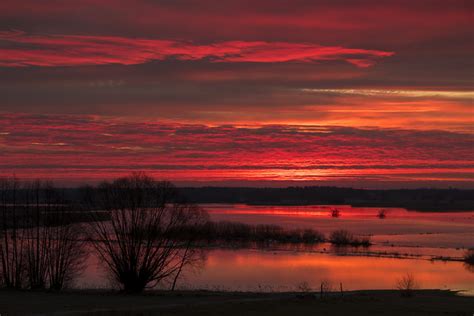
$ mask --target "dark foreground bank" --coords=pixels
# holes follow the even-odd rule
[[[455,292],[436,290],[427,290],[417,291],[413,297],[402,297],[398,291],[362,291],[346,292],[342,298],[339,294],[321,299],[317,296],[303,295],[296,293],[231,293],[198,291],[182,292],[156,292],[140,295],[123,295],[115,293],[100,291],[73,291],[61,293],[9,291],[3,289],[0,293],[0,312],[2,316],[27,315],[210,315],[277,315],[413,315],[472,315],[474,311],[474,298],[458,296]]]

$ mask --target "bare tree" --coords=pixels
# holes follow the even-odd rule
[[[52,227],[52,238],[48,252],[48,266],[49,288],[53,290],[60,290],[68,285],[82,272],[87,255],[85,251],[83,240],[77,239],[82,233],[79,225],[75,224],[67,224],[63,225]]]
[[[46,287],[48,268],[48,258],[47,253],[51,236],[48,228],[44,224],[44,220],[43,213],[54,206],[54,202],[52,198],[53,189],[51,183],[44,183],[37,180],[33,182],[24,184],[23,191],[24,196],[23,203],[25,208],[26,218],[24,227],[26,264],[27,280],[31,289],[41,289]]]
[[[20,210],[19,194],[20,192],[20,181],[13,177],[0,179],[0,224],[1,234],[0,249],[1,271],[2,281],[5,286],[11,288],[20,288],[23,286],[25,274],[24,271],[24,245],[23,232],[20,226],[23,216],[19,214]]]
[[[104,263],[115,281],[120,284],[123,290],[130,293],[143,291],[146,287],[153,287],[167,278],[178,277],[184,265],[190,262],[191,244],[193,237],[189,235],[187,227],[204,224],[207,220],[205,213],[196,206],[176,201],[175,189],[170,183],[156,181],[142,173],[135,173],[128,177],[120,178],[112,182],[105,182],[99,185],[95,193],[95,203],[97,207],[109,213],[110,220],[105,221],[94,212],[94,219],[90,222],[92,242],[100,258]]]
[[[179,266],[173,276],[170,289],[173,291],[175,290],[178,280],[182,273],[184,268],[187,267],[188,269],[192,268],[195,270],[201,268],[207,257],[206,254],[206,250],[201,247],[196,247],[197,240],[191,235],[185,237],[186,240],[184,245],[181,249],[181,257]]]
[[[39,181],[29,182],[21,182],[14,178],[0,180],[0,210],[1,230],[0,253],[1,267],[3,283],[6,287],[38,289],[49,287],[59,290],[79,271],[80,264],[84,258],[79,224],[74,224],[74,219],[70,217],[70,205],[66,203],[59,190],[55,188],[52,183]]]
[[[49,284],[49,288],[53,290],[60,290],[71,283],[76,276],[80,274],[85,266],[85,262],[88,256],[85,250],[85,242],[84,225],[79,222],[83,217],[75,218],[78,213],[76,208],[72,205],[66,202],[62,194],[51,186],[45,187],[46,205],[47,207],[43,215],[44,219],[44,230],[47,236],[47,247],[45,254],[47,261],[47,271]]]

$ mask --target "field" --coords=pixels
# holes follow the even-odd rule
[[[474,310],[474,298],[458,296],[454,292],[435,290],[416,291],[413,297],[405,298],[396,291],[364,291],[346,292],[342,298],[339,293],[335,293],[331,296],[321,299],[318,293],[312,294],[290,293],[273,293],[267,294],[194,291],[190,292],[152,292],[141,295],[123,295],[116,293],[104,291],[73,291],[61,293],[35,292],[29,292],[23,293],[5,290],[0,292],[0,311],[2,315],[105,315],[240,315],[376,315],[380,314],[389,315],[471,315]]]

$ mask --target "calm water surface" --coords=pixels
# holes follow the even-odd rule
[[[467,290],[469,294],[474,294],[474,270],[467,267],[463,262],[431,260],[440,256],[460,259],[467,248],[474,248],[474,212],[450,213],[424,213],[408,211],[402,209],[388,208],[387,218],[381,220],[376,216],[379,208],[361,208],[346,206],[337,206],[341,213],[340,218],[331,218],[329,213],[333,206],[259,206],[213,204],[203,206],[210,214],[212,220],[236,221],[253,224],[275,224],[290,228],[313,228],[327,234],[336,229],[346,229],[356,234],[371,235],[375,244],[368,249],[358,248],[335,248],[326,243],[313,246],[289,246],[275,245],[264,249],[217,249],[206,251],[206,257],[201,266],[186,271],[177,287],[185,289],[233,290],[244,291],[292,291],[298,289],[299,284],[306,282],[309,286],[317,288],[321,281],[328,281],[338,288],[341,282],[345,290],[370,289],[393,289],[397,279],[407,273],[412,273],[416,278],[421,288],[435,288],[461,290]],[[87,269],[76,285],[89,288],[109,287],[103,270],[95,257],[91,254]]]

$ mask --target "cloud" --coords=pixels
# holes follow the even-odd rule
[[[63,180],[67,182],[93,181],[125,174],[134,170],[144,170],[158,177],[180,182],[204,182],[223,181],[229,183],[252,181],[284,181],[287,185],[294,181],[319,181],[324,184],[330,181],[362,181],[367,178],[376,179],[373,183],[390,182],[394,187],[401,181],[416,183],[428,179],[433,183],[472,185],[474,170],[473,142],[472,135],[441,131],[425,131],[373,128],[369,129],[334,126],[273,124],[269,125],[223,125],[183,124],[146,120],[134,121],[96,116],[70,115],[1,114],[0,119],[1,132],[0,139],[0,173],[14,172],[21,177],[43,177]]]
[[[315,93],[326,93],[330,94],[351,95],[356,95],[373,97],[391,97],[414,98],[439,98],[437,97],[446,98],[459,99],[472,100],[474,97],[474,91],[440,91],[432,90],[434,91],[422,90],[388,90],[366,89],[300,89],[304,92]]]
[[[181,41],[103,36],[58,35],[34,35],[19,31],[7,31],[0,34],[0,66],[11,67],[38,66],[42,67],[114,64],[131,65],[146,63],[155,60],[175,59],[180,60],[198,60],[207,59],[212,62],[241,62],[264,63],[296,62],[345,61],[360,67],[370,67],[378,58],[392,56],[394,52],[349,48],[338,46],[324,46],[306,43],[269,42],[263,41],[227,41],[208,44],[199,44]]]
[[[472,160],[472,114],[472,1],[460,0],[296,0],[292,1],[208,0],[122,0],[80,0],[74,1],[22,0],[0,2],[0,30],[23,30],[0,32],[0,113],[21,112],[58,115],[14,115],[0,119],[0,172],[13,170],[11,166],[20,166],[24,175],[55,176],[67,179],[96,179],[113,176],[130,168],[152,170],[157,176],[180,180],[247,181],[327,180],[331,178],[359,180],[420,182],[420,179],[464,179],[473,173],[467,169]],[[107,119],[102,116],[121,116],[128,120]],[[41,161],[46,161],[50,164],[42,169]],[[424,175],[414,173],[418,166]],[[201,124],[176,124],[169,121]],[[437,135],[432,129],[445,130]]]

